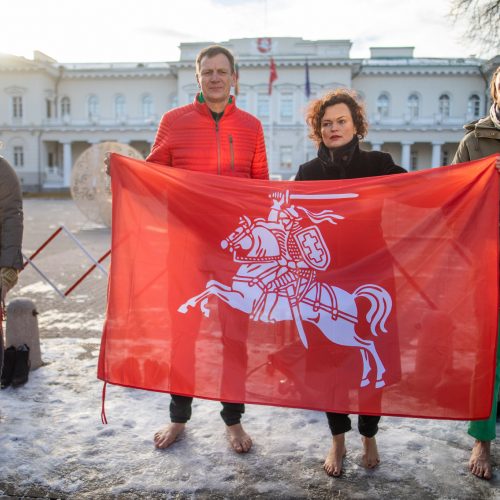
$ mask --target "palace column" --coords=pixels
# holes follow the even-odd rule
[[[63,142],[63,187],[70,187],[71,183],[72,157],[71,142]]]

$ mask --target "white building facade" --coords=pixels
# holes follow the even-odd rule
[[[453,59],[413,57],[413,47],[372,48],[370,59],[350,58],[351,41],[345,40],[306,41],[300,38],[260,38],[256,39],[232,39],[221,44],[233,51],[238,62],[239,84],[237,105],[258,117],[263,123],[270,169],[274,177],[287,179],[294,175],[299,165],[317,155],[315,147],[308,137],[304,116],[309,101],[338,86],[354,88],[364,98],[370,127],[362,148],[379,149],[390,152],[397,163],[410,170],[429,168],[449,163],[464,133],[463,124],[486,115],[490,104],[488,83],[492,72],[500,62],[500,56],[488,61],[475,58]],[[131,145],[145,157],[149,153],[161,115],[171,108],[191,102],[197,92],[194,61],[199,50],[210,43],[182,43],[180,61],[157,63],[62,64],[37,51],[32,60],[0,53],[0,140],[3,145],[1,152],[15,168],[25,191],[67,189],[70,185],[72,168],[79,155],[91,145],[105,141],[116,141]],[[275,61],[277,76],[269,95],[270,57]]]

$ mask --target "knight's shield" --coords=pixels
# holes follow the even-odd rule
[[[330,265],[330,254],[319,229],[315,226],[310,226],[293,233],[293,238],[305,262],[311,266],[314,270],[324,270]]]

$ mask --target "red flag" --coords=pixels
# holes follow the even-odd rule
[[[235,64],[235,84],[234,88],[235,96],[238,96],[239,94],[239,68],[238,64]]]
[[[498,275],[498,181],[493,157],[465,164],[391,176],[338,181],[274,182],[216,176],[160,166],[113,154],[111,162],[113,198],[112,251],[107,315],[101,347],[97,376],[108,383],[219,400],[306,408],[339,412],[454,419],[483,419],[489,416],[492,399],[497,331]]]
[[[276,66],[273,58],[271,56],[270,61],[270,70],[269,81],[268,94],[271,95],[272,93],[272,86],[274,81],[278,79],[278,76]]]

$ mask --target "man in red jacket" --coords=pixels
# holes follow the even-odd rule
[[[222,46],[212,45],[201,50],[196,59],[196,79],[201,90],[191,104],[173,109],[164,114],[158,129],[155,141],[147,161],[172,167],[208,173],[258,179],[268,179],[268,169],[262,125],[257,118],[236,107],[235,99],[229,92],[236,83],[235,61],[232,53]],[[171,394],[170,411],[171,423],[154,435],[154,443],[157,448],[168,448],[183,431],[191,415],[192,397]],[[252,445],[251,437],[244,431],[240,421],[244,408],[244,404],[223,402],[222,417],[226,425],[230,443],[235,451],[241,453],[248,452]],[[224,337],[230,342],[242,343],[241,338],[237,339],[239,333],[243,336],[244,332],[231,331],[238,328],[238,322],[229,325],[224,319],[224,310],[219,310]],[[186,367],[189,372],[193,367]]]

